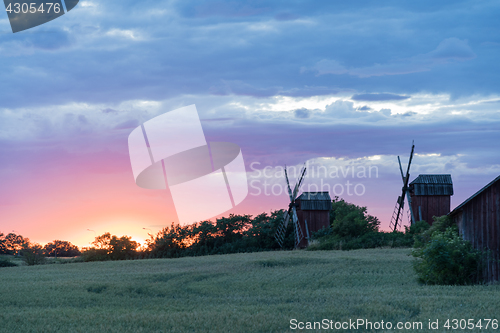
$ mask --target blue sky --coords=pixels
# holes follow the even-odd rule
[[[367,184],[367,195],[349,200],[365,206],[384,221],[391,212],[401,187],[396,157],[401,154],[406,164],[412,140],[416,142],[413,177],[420,173],[451,173],[455,183],[454,207],[500,173],[499,141],[500,137],[500,42],[499,25],[500,3],[493,1],[358,1],[354,3],[326,1],[170,1],[90,0],[81,2],[71,12],[47,24],[12,35],[6,13],[0,14],[0,181],[4,184],[0,190],[1,207],[9,211],[7,228],[16,223],[17,210],[25,209],[19,198],[12,194],[30,179],[44,185],[40,178],[65,165],[64,160],[106,159],[107,173],[131,167],[127,163],[126,137],[133,128],[156,115],[186,105],[196,103],[208,139],[235,142],[242,148],[247,165],[254,161],[267,165],[294,165],[326,157],[337,164],[379,160],[380,178]],[[282,208],[273,203],[259,209]],[[112,190],[98,187],[95,191]]]

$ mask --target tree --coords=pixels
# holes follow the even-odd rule
[[[134,258],[137,253],[135,252],[140,245],[135,241],[131,240],[131,237],[123,236],[119,238],[113,235],[109,242],[110,247],[110,251],[109,255],[112,260],[121,260]]]
[[[0,233],[0,254],[7,254],[6,241],[5,243],[4,234],[2,233]]]
[[[380,224],[380,221],[375,217],[367,214],[367,208],[358,206],[354,204],[348,203],[337,197],[333,201],[330,216],[331,225],[333,234],[343,238],[348,237],[358,237],[371,232],[377,232]]]
[[[46,260],[45,255],[45,253],[43,247],[39,244],[32,244],[26,243],[20,251],[24,261],[27,265],[35,265],[44,264]]]
[[[97,236],[92,244],[94,245],[96,249],[100,249],[109,251],[110,247],[111,235],[108,231],[107,233],[102,234],[104,235]]]
[[[48,243],[44,246],[44,250],[47,256],[52,257],[72,257],[79,256],[81,253],[77,246],[74,245],[67,241],[55,240],[52,242]]]
[[[21,235],[17,235],[14,233],[10,233],[5,236],[2,234],[0,234],[0,254],[7,254],[14,255],[18,253],[26,244],[29,244],[29,239],[25,238]]]
[[[193,233],[200,229],[195,226],[190,229],[188,226],[184,227],[172,223],[171,227],[166,227],[158,233],[154,241],[150,244],[151,248],[151,253],[156,257],[162,257],[173,258],[182,256],[182,252],[188,247],[189,243],[193,242]],[[210,241],[212,238],[213,232],[209,222],[203,222],[199,224],[207,233],[201,234],[205,241]]]
[[[93,243],[94,247],[88,248],[84,248],[82,254],[85,261],[119,260],[129,259],[137,257],[137,251],[139,244],[131,239],[131,237],[127,236],[118,237],[107,232],[107,233],[96,237]]]

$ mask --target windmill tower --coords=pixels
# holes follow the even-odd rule
[[[401,196],[399,196],[391,219],[390,227],[395,231],[400,227],[401,227],[403,218],[405,196],[406,196],[410,212],[411,219],[411,223],[414,224],[415,220],[412,207],[410,193],[410,189],[408,185],[410,174],[409,174],[411,162],[413,157],[414,151],[415,146],[412,140],[412,147],[410,156],[406,172],[406,175],[404,175],[399,155],[398,158],[399,166],[403,183],[402,192]]]
[[[298,181],[295,186],[292,193],[285,165],[285,175],[287,183],[288,191],[290,199],[290,203],[287,211],[285,212],[283,220],[279,225],[275,234],[275,238],[281,247],[283,247],[283,243],[284,241],[287,228],[290,218],[292,219],[294,228],[295,247],[297,248],[304,237],[297,215],[296,209],[296,205],[295,201],[297,198],[298,192],[304,176],[306,171],[305,165],[302,167]]]

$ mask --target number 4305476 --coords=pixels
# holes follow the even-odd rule
[[[13,3],[15,4],[10,3],[5,10],[9,13],[13,13],[12,12],[17,14],[22,12],[23,13],[31,13],[33,14],[38,12],[43,13],[47,12],[48,13],[52,12],[55,13],[60,13],[61,7],[59,3],[41,3],[38,7],[36,3]]]

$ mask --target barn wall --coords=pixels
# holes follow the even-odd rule
[[[415,196],[411,196],[413,213],[417,221],[419,220],[419,210],[418,208],[420,205],[422,214],[422,219],[432,225],[433,221],[433,216],[441,216],[446,215],[450,213],[450,209],[451,201],[450,196]]]
[[[483,272],[486,281],[498,281],[499,277],[500,263],[499,264],[500,254],[500,247],[499,243],[500,233],[500,181],[497,181],[477,195],[468,202],[455,214],[451,216],[458,226],[460,233],[464,239],[470,241],[476,249],[489,249],[491,253]]]

